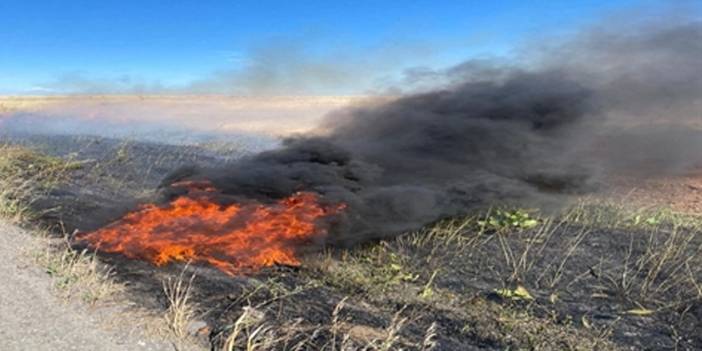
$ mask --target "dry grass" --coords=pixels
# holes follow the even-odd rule
[[[221,350],[225,351],[244,350],[248,351],[261,350],[310,350],[349,351],[354,350],[377,351],[388,351],[398,349],[400,338],[399,334],[410,319],[402,315],[404,308],[397,312],[387,327],[374,333],[375,337],[360,342],[353,333],[353,324],[349,323],[343,315],[347,299],[343,297],[332,310],[330,324],[311,327],[305,327],[299,323],[292,323],[281,328],[276,328],[267,322],[265,313],[250,306],[243,307],[241,314],[229,328]],[[432,324],[426,334],[420,350],[429,351],[436,347],[436,325]],[[320,338],[323,334],[328,337]],[[319,340],[324,340],[320,345]]]
[[[626,199],[616,200],[596,198],[583,198],[564,212],[562,219],[570,223],[593,227],[609,229],[646,229],[668,227],[686,228],[692,230],[702,230],[702,215],[697,215],[675,211],[668,206],[653,205],[646,207],[633,207],[627,203]]]
[[[600,200],[598,201],[586,201],[578,205],[564,217],[571,222],[580,223],[589,227],[613,230],[625,230],[628,234],[622,236],[621,240],[627,243],[625,253],[613,269],[595,271],[600,283],[623,296],[638,310],[658,311],[675,309],[702,300],[699,288],[702,277],[702,216],[676,212],[667,207],[632,208],[622,203]]]
[[[123,286],[112,279],[112,271],[100,263],[95,255],[86,250],[78,251],[72,249],[67,241],[43,235],[39,238],[39,242],[32,254],[34,261],[52,277],[54,285],[62,296],[69,298],[79,297],[82,301],[92,304],[106,300],[123,290]]]
[[[702,274],[702,246],[693,242],[700,235],[675,229],[671,232],[661,233],[656,230],[652,230],[647,234],[641,234],[647,236],[645,244],[635,246],[633,238],[626,252],[625,258],[615,270],[598,272],[601,284],[618,293],[629,301],[633,307],[640,310],[645,309],[654,312],[668,310],[674,310],[696,301],[701,301],[700,287]]]
[[[43,214],[34,208],[35,203],[40,200],[68,177],[71,171],[76,169],[81,164],[44,155],[28,148],[16,146],[2,145],[0,149],[0,217],[19,223],[29,224]],[[32,257],[53,278],[55,287],[66,297],[78,296],[83,300],[92,304],[107,297],[120,290],[120,286],[111,280],[111,271],[100,264],[96,256],[86,251],[76,251],[72,249],[65,233],[60,240],[57,236],[51,236],[45,231],[34,229],[39,233]]]
[[[502,211],[499,217],[490,212],[483,216],[445,220],[417,232],[358,248],[321,254],[307,263],[322,284],[376,306],[396,304],[420,304],[430,309],[448,310],[472,321],[466,329],[470,339],[489,339],[504,347],[535,349],[601,350],[618,348],[612,342],[623,320],[661,314],[662,318],[682,318],[702,300],[702,242],[700,238],[701,218],[658,208],[635,209],[611,202],[583,202],[560,215],[543,218],[529,216],[522,211]],[[617,318],[610,322],[592,321],[589,313],[571,315],[575,310],[595,308],[589,294],[572,293],[582,289],[593,292],[594,299],[606,298],[617,302],[610,307]],[[512,291],[514,286],[526,288],[534,297],[529,299],[509,298],[497,304],[487,302],[490,312],[471,311],[477,296],[494,295],[496,291]],[[398,335],[402,345],[414,345],[408,349],[420,349],[416,341]],[[624,253],[609,245],[621,245],[623,239],[628,245]],[[681,334],[675,324],[669,324],[670,333]],[[336,331],[333,340],[344,339],[344,334]],[[491,284],[488,272],[496,278]],[[432,323],[424,318],[424,327]],[[560,298],[569,298],[567,305]]]
[[[167,300],[167,308],[164,317],[166,323],[175,336],[179,338],[184,338],[188,336],[188,327],[195,317],[196,313],[196,309],[192,301],[192,291],[195,274],[193,274],[188,278],[184,277],[188,267],[186,266],[177,277],[170,277],[163,282],[163,291]]]
[[[32,210],[32,205],[56,186],[73,169],[79,166],[78,164],[47,156],[24,147],[0,145],[0,216],[18,223],[26,223],[40,215]]]

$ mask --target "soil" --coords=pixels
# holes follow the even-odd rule
[[[658,206],[667,206],[677,211],[692,214],[702,214],[702,166],[700,169],[689,171],[684,174],[642,180],[638,179],[634,182],[629,178],[625,178],[621,177],[612,181],[616,190],[616,196],[631,202],[637,206],[644,208],[650,208]]]

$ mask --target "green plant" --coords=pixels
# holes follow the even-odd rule
[[[419,275],[410,268],[405,257],[386,244],[380,243],[371,247],[343,253],[340,262],[324,268],[324,278],[326,283],[344,289],[348,292],[362,290],[368,292],[382,292],[404,283],[413,283],[419,279]]]
[[[498,209],[492,213],[489,213],[485,219],[478,220],[478,224],[482,230],[489,230],[501,232],[502,231],[518,229],[530,229],[535,227],[540,223],[539,219],[534,218],[527,212],[519,209],[511,211],[503,210]]]

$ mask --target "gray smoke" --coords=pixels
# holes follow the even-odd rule
[[[539,48],[540,52],[524,59],[529,64],[466,63],[440,73],[446,85],[432,91],[404,96],[389,102],[357,106],[331,114],[316,133],[286,140],[281,148],[244,159],[236,165],[222,169],[181,169],[165,180],[166,184],[178,179],[209,179],[226,195],[264,200],[279,198],[303,190],[319,193],[325,202],[349,204],[331,240],[341,244],[402,232],[435,220],[499,201],[542,205],[561,201],[570,195],[595,190],[604,175],[626,171],[644,177],[683,171],[702,162],[701,108],[702,104],[702,23],[690,20],[613,30],[588,31],[562,44]]]

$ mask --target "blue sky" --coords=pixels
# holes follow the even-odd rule
[[[313,61],[315,68],[329,69],[335,60],[343,62],[338,70],[363,65],[369,81],[394,70],[414,66],[442,67],[478,55],[506,55],[523,39],[546,33],[566,32],[606,14],[639,5],[643,1],[629,0],[418,1],[342,0],[324,1],[249,1],[225,0],[175,1],[125,0],[114,1],[0,0],[0,94],[25,94],[91,92],[109,92],[136,87],[148,92],[154,92],[201,87],[200,91],[227,92],[226,81],[211,85],[205,84],[219,74],[244,71],[262,60],[286,60],[286,55],[294,56],[291,60]],[[315,91],[320,94],[358,93],[367,88],[361,79],[347,81],[342,90]],[[312,65],[282,63],[279,70],[308,68]],[[342,79],[324,70],[326,80]]]

